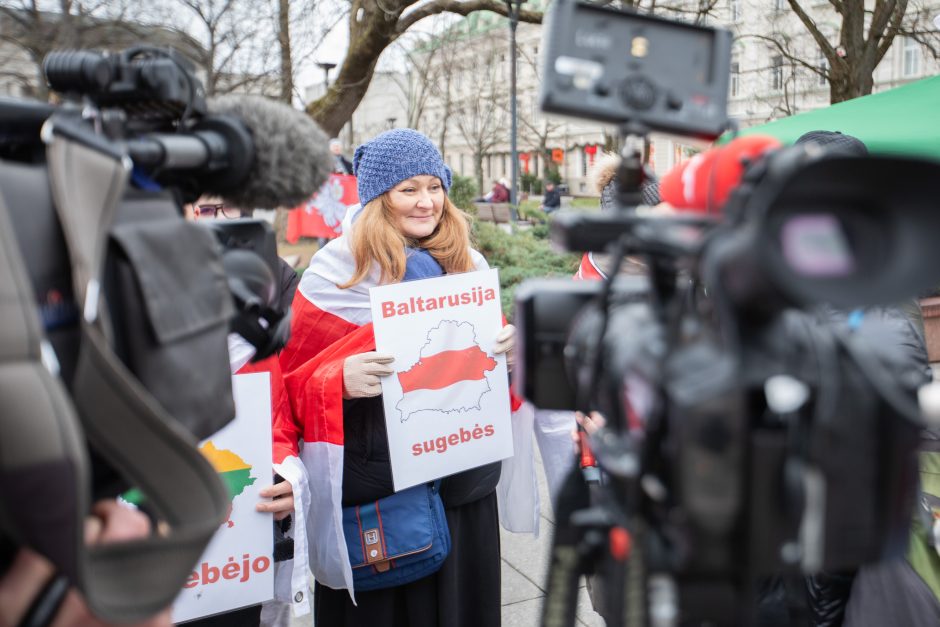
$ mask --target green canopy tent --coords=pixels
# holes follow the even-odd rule
[[[935,76],[886,91],[873,94],[742,130],[741,135],[768,134],[789,145],[804,133],[813,130],[839,131],[860,138],[872,152],[916,155],[940,159],[940,76]]]

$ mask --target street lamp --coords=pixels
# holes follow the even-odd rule
[[[329,71],[336,67],[337,63],[325,62],[316,62],[316,65],[321,68],[324,72],[324,97],[327,93],[329,88]]]
[[[517,61],[516,38],[516,32],[521,5],[527,0],[505,0],[507,7],[510,29],[510,44],[511,50],[510,61],[511,65],[510,82],[510,106],[511,128],[510,146],[511,150],[511,176],[510,203],[511,221],[516,223],[518,215],[517,211],[518,207],[517,201],[518,175],[517,132],[516,72]]]

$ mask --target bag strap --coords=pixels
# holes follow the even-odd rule
[[[156,514],[169,525],[168,533],[133,542],[89,548],[80,580],[76,581],[93,611],[103,619],[118,622],[137,622],[169,605],[178,594],[208,542],[223,521],[228,502],[227,491],[210,463],[197,451],[195,438],[177,423],[118,358],[109,343],[100,286],[110,227],[127,185],[131,164],[126,156],[71,119],[53,116],[43,128],[51,190],[72,263],[76,297],[83,306],[81,346],[73,386],[73,399],[89,440],[109,463],[147,496]]]
[[[79,572],[77,551],[82,542],[84,516],[89,510],[89,463],[77,417],[58,374],[58,364],[51,346],[44,338],[34,295],[3,195],[0,193],[0,319],[0,413],[0,527],[17,545],[28,546],[49,559],[69,577],[75,578]],[[48,498],[50,507],[23,505],[35,499],[37,489]]]

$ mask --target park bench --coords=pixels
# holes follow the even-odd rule
[[[474,204],[477,210],[477,218],[482,221],[492,222],[499,224],[509,224],[511,216],[510,203],[490,203],[478,202]]]

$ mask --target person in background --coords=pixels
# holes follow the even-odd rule
[[[490,202],[497,203],[502,203],[509,202],[511,194],[509,187],[510,185],[508,180],[504,178],[500,178],[494,186],[493,191],[493,198]]]
[[[194,627],[237,626],[288,627],[290,603],[299,604],[301,613],[307,608],[305,575],[302,583],[291,585],[295,544],[289,533],[304,518],[295,512],[293,484],[304,482],[305,477],[299,477],[293,469],[285,470],[286,479],[275,465],[275,483],[261,489],[260,495],[265,499],[256,505],[256,511],[272,513],[274,521],[274,553],[277,599],[262,604],[191,622]],[[271,376],[272,422],[272,435],[275,451],[284,433],[292,434],[296,429],[285,391],[278,357],[274,356],[252,363],[254,348],[237,334],[229,334],[230,366],[233,374],[265,372]],[[202,196],[194,203],[185,207],[186,216],[196,221],[235,219],[241,217],[242,211],[213,196]],[[296,272],[278,256],[278,297],[281,310],[289,310],[299,282]],[[306,574],[306,551],[299,562],[298,570]],[[300,599],[295,598],[299,591],[302,595]]]
[[[338,526],[341,507],[368,503],[394,493],[381,392],[381,377],[392,374],[393,356],[376,353],[368,289],[372,286],[488,268],[485,259],[470,246],[468,218],[446,197],[453,177],[433,142],[413,129],[394,129],[381,134],[357,149],[353,160],[362,207],[352,207],[344,220],[343,234],[317,253],[302,278],[294,306],[292,341],[281,357],[293,411],[303,424],[303,452],[293,451],[288,459],[302,458],[310,479],[310,521],[311,566],[315,579],[315,624],[333,627],[487,627],[500,625],[500,555],[496,490],[501,464],[490,464],[445,478],[440,490],[452,539],[452,549],[439,571],[411,583],[385,589],[355,592],[342,528]],[[495,340],[493,354],[509,352],[514,342],[514,328],[506,325]]]
[[[548,181],[545,185],[545,191],[542,203],[540,207],[545,213],[552,213],[560,208],[561,200],[560,192],[557,190],[554,182]]]
[[[243,217],[244,212],[225,203],[222,198],[211,196],[202,196],[194,203],[185,205],[185,213],[186,217],[197,221],[202,220],[236,219]],[[278,256],[278,274],[277,278],[279,289],[279,304],[282,311],[289,309],[299,282],[299,278],[296,271],[283,259]]]
[[[482,196],[474,199],[474,202],[493,203],[504,203],[509,201],[510,196],[509,187],[509,183],[504,178],[495,182],[492,188],[489,192]]]
[[[344,156],[342,151],[343,147],[341,140],[334,138],[329,141],[329,147],[331,152],[334,156],[334,165],[333,172],[337,174],[344,174],[348,175],[353,174],[353,167],[351,162]]]

